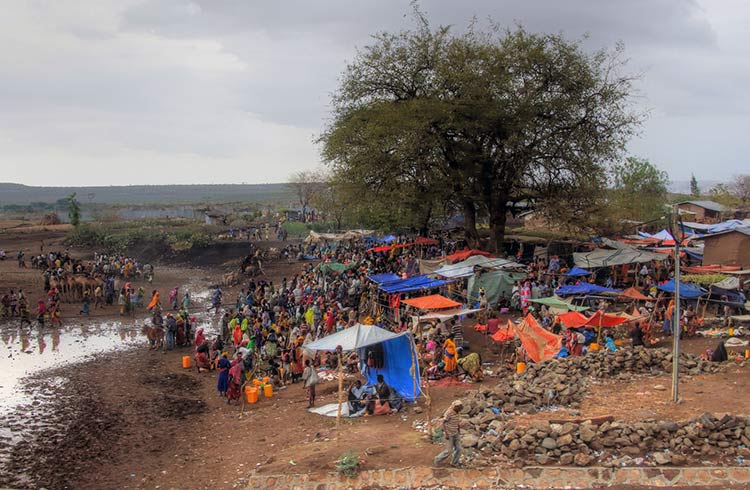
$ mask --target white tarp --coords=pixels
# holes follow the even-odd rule
[[[319,407],[315,407],[308,409],[309,412],[329,417],[336,417],[338,410],[338,403],[333,403],[325,405]],[[341,417],[349,417],[349,409],[348,402],[344,401],[341,405]]]
[[[445,265],[433,271],[432,273],[447,278],[455,278],[468,277],[474,274],[474,267],[480,267],[485,269],[500,270],[505,270],[526,269],[523,265],[507,259],[501,258],[491,258],[480,255],[476,255],[470,257],[463,261],[450,265]]]
[[[413,315],[413,318],[421,320],[431,320],[435,319],[441,321],[452,318],[482,311],[482,309],[463,309],[459,310],[453,310],[446,312],[435,312],[423,315]]]
[[[599,248],[587,253],[573,253],[574,262],[576,266],[588,269],[594,268],[636,263],[645,263],[653,261],[661,261],[668,258],[668,254],[663,254],[644,251],[623,243],[604,238],[603,243],[614,249],[607,249]]]
[[[732,290],[739,289],[740,285],[739,277],[727,277],[721,281],[711,284],[711,286],[717,287],[721,289],[728,290]]]
[[[310,350],[333,351],[340,345],[343,351],[350,351],[389,340],[404,334],[397,334],[376,326],[368,325],[358,324],[341,331],[325,337],[304,346],[304,348]]]

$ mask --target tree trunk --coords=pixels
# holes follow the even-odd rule
[[[496,254],[500,254],[504,251],[503,246],[507,216],[507,199],[504,198],[498,197],[490,208],[490,247],[492,252]]]
[[[465,238],[470,248],[478,248],[479,244],[479,237],[476,226],[476,207],[473,200],[467,198],[463,200],[464,225],[465,231]]]
[[[429,230],[429,225],[432,215],[432,206],[429,206],[422,221],[419,231],[419,236],[427,237]]]

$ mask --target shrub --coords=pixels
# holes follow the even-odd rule
[[[336,462],[336,471],[341,474],[348,477],[352,477],[356,475],[359,469],[360,459],[357,453],[351,450],[343,454]]]

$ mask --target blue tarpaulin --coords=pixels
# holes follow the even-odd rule
[[[408,401],[414,401],[420,393],[420,378],[416,352],[411,334],[407,333],[372,346],[363,348],[358,350],[359,357],[362,361],[361,369],[366,376],[368,385],[375,385],[379,374],[383,375],[384,381],[402,397]],[[368,349],[382,348],[383,354],[383,367],[379,369],[368,367],[366,362]]]
[[[680,296],[687,298],[698,298],[702,296],[706,293],[698,286],[694,284],[688,283],[680,282]],[[665,292],[674,293],[675,291],[675,283],[674,278],[666,283],[657,287],[657,289]]]
[[[376,274],[368,276],[370,280],[378,284],[383,284],[396,282],[401,280],[401,277],[396,274],[392,273],[382,273],[380,274]]]
[[[591,274],[591,272],[587,270],[580,268],[576,266],[571,269],[567,274],[567,276],[583,276]]]
[[[382,238],[380,241],[384,243],[388,244],[396,240],[396,237],[393,235],[389,235],[387,236]]]
[[[584,284],[560,286],[556,291],[557,296],[582,295],[586,295],[602,293],[619,293],[623,291],[619,290],[613,289],[595,285],[597,284],[584,283]]]
[[[454,281],[444,280],[432,279],[425,275],[420,275],[403,280],[382,284],[378,288],[390,294],[401,293],[438,287],[452,282]]]

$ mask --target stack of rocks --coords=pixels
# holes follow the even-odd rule
[[[587,466],[595,462],[604,464],[641,457],[643,461],[658,465],[682,465],[703,461],[722,463],[734,458],[750,456],[750,418],[728,415],[719,419],[712,414],[706,413],[694,419],[681,423],[653,420],[638,422],[570,423],[558,424],[537,421],[528,427],[505,427],[505,423],[497,419],[488,422],[485,427],[481,420],[464,435],[463,442],[464,447],[475,447],[483,454],[498,453],[508,460],[517,460],[529,464],[530,460],[542,465],[551,464]]]

